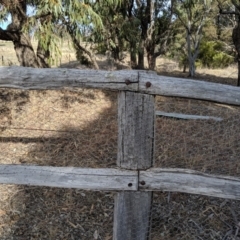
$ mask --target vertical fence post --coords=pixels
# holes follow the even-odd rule
[[[118,154],[117,165],[122,168],[134,170],[141,170],[150,168],[153,163],[154,141],[155,108],[154,96],[131,92],[125,92],[123,91],[119,93],[118,100]],[[152,192],[120,192],[116,194],[115,199],[113,240],[145,240],[150,239]]]

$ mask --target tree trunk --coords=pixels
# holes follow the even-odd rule
[[[19,62],[21,66],[26,67],[32,67],[36,68],[40,67],[40,66],[33,48],[30,39],[30,37],[23,33],[20,33],[19,31],[19,35],[18,40],[14,40],[13,42],[17,57]]]
[[[191,41],[190,34],[191,34],[189,29],[186,29],[187,39],[187,48],[188,56],[189,72],[189,77],[194,77],[195,75],[195,58],[193,56],[191,45]]]
[[[137,61],[136,52],[137,54],[136,43],[134,42],[130,42],[130,66],[132,69],[136,69],[137,65]]]
[[[132,69],[135,69],[137,67],[137,63],[136,52],[134,51],[130,51],[130,65]]]
[[[238,77],[237,86],[240,86],[240,55],[238,58]]]
[[[41,41],[39,41],[37,49],[37,59],[40,67],[43,68],[48,68],[50,67],[48,63],[48,61],[50,57],[50,51],[48,49],[46,50],[43,48],[40,42]]]
[[[86,48],[82,46],[78,40],[75,35],[74,28],[75,27],[70,26],[69,23],[64,23],[67,24],[67,28],[68,32],[70,35],[73,42],[74,46],[76,50],[77,51],[81,51],[87,55],[91,62],[94,68],[94,69],[98,70],[99,68],[99,67],[94,54],[89,50],[86,49]]]
[[[154,47],[151,46],[149,50],[147,47],[147,58],[148,62],[149,70],[153,70],[154,71],[156,67],[156,57],[154,51]]]
[[[240,20],[239,20],[236,27],[233,30],[232,36],[233,42],[237,52],[238,69],[238,77],[237,86],[240,86]]]
[[[112,52],[114,60],[118,62],[120,61],[120,50],[119,46],[115,46],[117,47],[112,48]]]
[[[137,68],[140,69],[144,69],[144,42],[142,39],[140,45],[138,52],[138,64]]]
[[[13,42],[15,51],[19,62],[21,66],[28,67],[40,67],[35,53],[31,43],[30,36],[22,30],[25,22],[27,21],[26,15],[25,15],[27,11],[27,5],[26,1],[16,1],[16,7],[13,3],[13,6],[9,9],[10,15],[11,13],[12,22],[8,25],[6,30],[4,30],[0,28],[0,39],[3,40],[11,41]]]
[[[195,75],[195,61],[191,56],[189,59],[189,77],[194,77]]]
[[[115,36],[115,45],[116,46],[112,47],[112,52],[114,60],[118,62],[120,61],[120,47],[119,40],[117,36]]]

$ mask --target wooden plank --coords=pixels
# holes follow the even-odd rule
[[[155,117],[155,108],[154,97],[150,95],[139,94],[132,92],[122,92],[119,94],[118,105],[118,148],[118,157],[117,162],[118,166],[123,168],[130,169],[146,169],[152,166],[153,152],[154,125]]]
[[[196,171],[185,169],[169,169],[153,168],[146,171],[140,171],[139,176],[139,189],[145,191],[160,191],[181,192],[193,194],[199,194],[209,196],[224,198],[240,200],[240,178],[220,176],[207,174]]]
[[[169,113],[161,111],[157,111],[154,113],[158,116],[161,116],[173,118],[189,120],[207,120],[222,121],[223,119],[218,117],[208,116],[192,115],[176,113]]]
[[[155,109],[153,96],[130,92],[119,92],[118,113],[118,121],[119,127],[118,132],[118,159],[117,163],[121,168],[136,169],[146,169],[152,166],[153,161],[154,139]],[[136,192],[129,193],[121,192],[116,195],[115,200],[113,238],[115,240],[132,239],[141,240],[145,240],[150,238],[151,213],[152,193]]]
[[[91,190],[137,190],[138,181],[138,177],[137,172],[133,171],[124,170],[107,168],[107,169],[82,168],[66,167],[35,166],[17,165],[0,165],[0,184],[19,184],[39,186],[57,187],[66,188],[75,188]]]
[[[57,89],[79,87],[87,87],[104,89],[123,90],[131,90],[136,91],[138,88],[138,73],[135,71],[126,70],[128,71],[116,71],[84,70],[75,69],[53,68],[46,68],[42,69],[38,68],[19,67],[13,66],[11,67],[0,67],[0,87],[12,88],[29,89]]]
[[[12,66],[10,67],[0,67],[0,88],[7,88],[32,89],[57,89],[77,87],[87,87],[105,89],[137,91],[141,93],[145,93],[154,95],[158,95],[196,99],[201,100],[205,100],[227,104],[240,105],[240,92],[238,87],[216,83],[212,83],[204,81],[186,79],[182,78],[176,78],[158,75],[149,71],[135,71],[131,70],[113,71],[91,70],[68,69],[60,68],[43,69],[20,67]]]
[[[186,79],[182,78],[178,78],[163,76],[152,74],[145,72],[139,72],[139,91],[143,93],[175,97],[179,97],[210,101],[228,104],[235,105],[240,105],[240,92],[238,87],[216,83],[214,83],[203,81]]]
[[[152,195],[147,192],[122,192],[115,195],[114,216],[114,234],[113,239],[116,240],[116,239],[121,240],[125,239],[138,240],[144,240],[149,239],[150,225],[149,220],[151,208],[152,199]]]

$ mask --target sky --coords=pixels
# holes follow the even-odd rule
[[[2,23],[0,23],[0,27],[3,29],[7,29],[6,28],[11,21],[11,17],[9,15],[8,20],[9,21]],[[28,5],[27,10],[27,15],[32,16],[30,15],[34,14],[34,8],[33,7],[29,7]]]
[[[11,21],[11,17],[9,16],[7,21],[5,22],[0,22],[0,26],[2,29],[6,29],[6,28]]]
[[[8,21],[8,23],[4,22],[5,23],[0,23],[0,27],[3,29],[7,29],[6,28],[9,23]]]

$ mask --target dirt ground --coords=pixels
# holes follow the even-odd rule
[[[91,89],[82,89],[51,91],[28,91],[8,89],[0,89],[0,164],[20,164],[85,167],[116,167],[117,149],[117,92],[103,91]],[[12,185],[0,185],[0,240],[68,240],[89,239],[108,240],[112,239],[114,196],[114,192],[97,192],[83,191],[79,189],[69,189]],[[168,167],[189,168],[209,173],[240,177],[240,165],[239,161],[240,151],[239,123],[240,113],[239,107],[201,101],[162,97],[158,96],[156,100],[156,110],[179,113],[219,117],[223,121],[203,120],[181,120],[156,116],[156,140],[155,167]],[[153,240],[198,239],[216,239],[235,240],[240,239],[240,205],[238,201],[186,194],[162,192],[154,192],[153,199],[151,237]],[[198,69],[197,79],[236,85],[236,67],[225,69],[212,70],[204,69]],[[158,59],[158,74],[186,77],[174,62],[164,59]],[[123,62],[121,66],[112,66],[107,58],[99,57],[100,68],[111,69],[128,68],[128,61]],[[79,68],[83,67],[73,60],[61,66]]]

